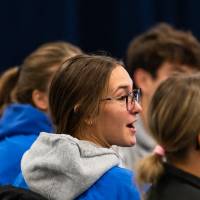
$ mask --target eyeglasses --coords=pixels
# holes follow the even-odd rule
[[[141,89],[135,89],[131,92],[130,92],[126,95],[121,96],[117,97],[108,97],[101,99],[104,100],[116,100],[120,102],[124,102],[125,100],[126,104],[127,111],[131,111],[131,108],[132,110],[135,106],[135,102],[138,102],[139,103],[141,95]]]

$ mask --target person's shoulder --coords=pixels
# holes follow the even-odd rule
[[[85,200],[85,199],[90,200],[94,199],[96,200],[111,199],[109,200],[116,199],[124,200],[126,199],[139,200],[140,196],[137,188],[134,182],[134,177],[133,173],[129,170],[122,168],[116,166],[107,171],[104,175],[93,184],[91,188],[90,188],[78,199]]]
[[[159,182],[157,187],[151,187],[149,191],[148,190],[146,199],[149,200],[160,200],[158,199],[166,200],[170,199],[171,200],[181,199],[182,200],[190,200],[188,199],[195,200],[199,200],[200,194],[200,190],[196,188],[190,186],[186,184],[176,184],[168,185],[171,183],[167,182],[167,184],[159,185]],[[165,188],[163,187],[166,186]]]
[[[159,199],[166,200],[170,199],[172,200],[179,199],[186,200],[190,199],[195,200],[199,200],[200,194],[199,184],[200,182],[197,184],[196,178],[193,178],[185,172],[178,173],[178,169],[173,169],[173,175],[171,171],[171,173],[165,173],[155,185],[152,185],[147,193],[147,200],[155,200]]]
[[[126,183],[131,181],[131,183],[134,179],[134,173],[130,170],[125,168],[121,168],[121,167],[116,166],[110,169],[110,170],[106,172],[102,178],[104,180],[108,180],[106,179],[116,181],[119,181],[114,183],[116,184],[118,183],[121,184]]]

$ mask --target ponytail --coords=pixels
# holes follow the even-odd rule
[[[159,155],[155,153],[153,154],[148,156],[140,161],[136,167],[137,176],[136,177],[138,184],[141,188],[147,184],[153,184],[157,182],[159,178],[162,174],[164,170],[163,161],[163,156]]]
[[[18,78],[19,74],[19,67],[14,67],[5,71],[0,77],[0,116],[1,116],[5,107],[11,103],[12,103],[12,92],[14,89],[17,83]]]

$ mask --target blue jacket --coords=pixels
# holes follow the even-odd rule
[[[97,180],[95,184],[91,186],[88,190],[78,197],[77,200],[140,200],[140,196],[139,191],[136,186],[134,182],[134,177],[132,172],[126,169],[115,166],[108,171],[98,180]]]
[[[21,173],[21,169],[20,165],[22,156],[25,151],[30,148],[32,144],[38,136],[41,131],[52,132],[53,130],[49,117],[45,114],[32,106],[27,104],[12,104],[6,108],[0,120],[0,179],[0,185],[13,184],[17,176]]]

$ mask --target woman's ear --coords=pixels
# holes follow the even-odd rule
[[[48,109],[48,97],[46,93],[38,90],[36,88],[34,91],[33,89],[32,96],[32,100],[35,106],[39,109],[43,111],[47,111]]]

